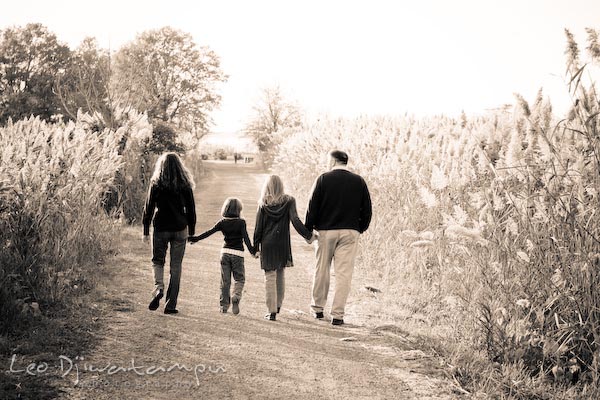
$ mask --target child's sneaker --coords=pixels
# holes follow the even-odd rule
[[[276,319],[276,313],[269,313],[265,315],[264,318],[271,321],[275,321]]]
[[[226,307],[220,307],[219,311],[221,312],[219,313],[226,313],[228,312],[228,308]]]
[[[239,305],[240,299],[234,297],[232,300],[232,310],[233,314],[239,314],[240,308],[239,310]]]

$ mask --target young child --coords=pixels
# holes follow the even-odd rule
[[[239,303],[241,299],[243,287],[245,282],[244,253],[243,241],[253,257],[256,253],[255,249],[250,241],[246,226],[246,221],[240,217],[243,206],[239,199],[230,197],[226,199],[222,207],[221,214],[223,218],[216,223],[213,228],[199,235],[189,237],[190,242],[194,243],[210,236],[214,233],[218,231],[222,232],[224,236],[224,244],[221,250],[221,283],[220,310],[223,314],[227,312],[231,302],[232,305],[232,311],[235,315],[239,313]],[[230,295],[231,278],[232,274],[235,281],[233,295]]]

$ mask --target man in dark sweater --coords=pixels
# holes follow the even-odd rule
[[[342,325],[347,298],[350,291],[359,235],[367,230],[371,220],[372,206],[368,187],[363,178],[347,169],[348,155],[344,152],[336,150],[329,152],[329,163],[330,171],[319,176],[314,183],[307,211],[305,224],[309,231],[318,230],[318,242],[316,254],[317,261],[313,281],[311,306],[316,318],[322,319],[329,289],[331,263],[334,262],[336,280],[334,297],[331,310],[332,325]]]

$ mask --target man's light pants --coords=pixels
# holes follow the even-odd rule
[[[323,312],[327,299],[330,283],[330,269],[333,260],[335,276],[335,289],[331,312],[332,319],[343,319],[346,303],[351,287],[351,283],[358,244],[359,232],[351,229],[340,229],[338,230],[322,230],[318,231],[319,235],[316,251],[316,267],[313,279],[312,294],[312,302],[311,307],[314,312]]]

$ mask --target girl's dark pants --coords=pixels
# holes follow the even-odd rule
[[[170,276],[168,289],[166,295],[166,302],[165,309],[173,310],[176,309],[177,301],[180,285],[183,255],[184,256],[188,233],[187,229],[177,232],[166,232],[154,231],[153,236],[153,256],[152,260],[154,272],[155,284],[155,294],[160,290],[164,290],[164,267],[167,249],[170,247]]]
[[[221,259],[221,287],[220,306],[226,310],[229,306],[232,300],[240,301],[245,281],[245,275],[244,258],[236,255],[228,254],[222,254]],[[232,275],[235,282],[232,295],[230,295],[231,279]]]

